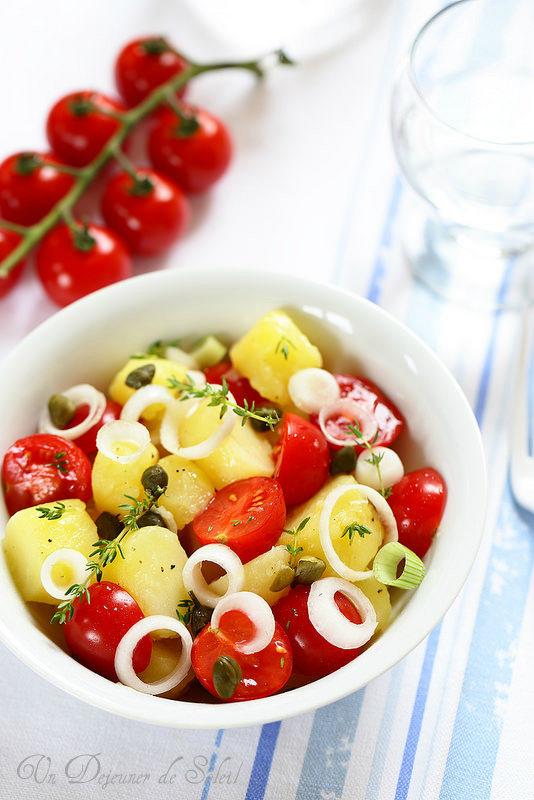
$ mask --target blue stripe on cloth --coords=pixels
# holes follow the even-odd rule
[[[321,796],[340,798],[343,792],[352,747],[363,700],[365,689],[361,689],[350,696],[316,711],[306,754],[301,773],[295,800],[313,800]]]
[[[202,791],[201,800],[207,800],[211,784],[211,777],[213,773],[218,755],[221,742],[224,732],[222,729],[218,731],[209,765],[207,777]]]
[[[263,725],[259,740],[246,794],[245,800],[261,800],[264,796],[270,772],[275,749],[280,730],[281,722],[276,722]]]

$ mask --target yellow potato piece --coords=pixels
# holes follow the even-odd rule
[[[199,464],[182,458],[176,455],[169,455],[160,459],[159,464],[166,472],[168,476],[168,486],[164,495],[160,497],[158,504],[167,509],[173,516],[180,531],[188,524],[206,507],[215,494],[215,489],[213,483]]]
[[[169,379],[175,378],[180,381],[184,381],[188,371],[186,367],[168,359],[154,356],[139,356],[141,357],[130,358],[114,377],[109,387],[109,396],[116,402],[122,405],[137,391],[125,383],[127,377],[136,369],[152,364],[156,370],[150,383],[161,385],[169,389]],[[164,410],[164,406],[160,403],[156,403],[147,407],[143,413],[143,419],[152,421],[160,417]]]
[[[152,643],[152,654],[149,666],[138,676],[147,683],[151,683],[166,677],[170,674],[176,665],[181,651],[181,642],[179,637],[169,636],[169,638],[161,639],[154,639]],[[177,699],[194,679],[196,675],[191,667],[187,676],[174,688],[158,696],[173,699]]]
[[[145,495],[141,480],[143,472],[149,467],[157,463],[159,455],[155,446],[150,444],[139,457],[129,463],[120,463],[98,452],[93,465],[92,478],[92,489],[95,506],[99,512],[106,511],[116,515],[123,515],[125,510],[121,506],[132,505],[132,497],[139,502]],[[127,452],[128,444],[119,446],[119,454]]]

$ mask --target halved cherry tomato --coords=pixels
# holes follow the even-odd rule
[[[329,474],[330,458],[330,451],[328,443],[322,432],[316,425],[297,415],[289,412],[284,415],[279,439],[274,448],[275,464],[274,476],[281,484],[287,505],[292,505],[306,501],[321,488]]]
[[[276,620],[287,633],[293,654],[293,667],[295,674],[318,678],[331,673],[353,660],[359,653],[360,649],[342,649],[330,643],[318,632],[310,621],[307,604],[310,586],[298,585],[293,588],[273,606],[273,612]],[[353,604],[342,594],[338,592],[335,596],[336,603],[341,612],[353,623],[361,624],[361,616]]]
[[[438,471],[432,468],[421,468],[405,474],[392,488],[390,494],[387,499],[397,522],[399,541],[422,558],[428,550],[441,521],[447,498],[447,487],[442,477]]]
[[[215,365],[204,370],[207,383],[221,385],[223,376],[224,377],[230,391],[234,397],[238,405],[243,406],[245,400],[250,407],[254,403],[255,407],[262,406],[272,406],[271,402],[260,395],[251,385],[248,379],[241,375],[233,366],[230,361],[222,361]]]
[[[61,166],[61,162],[54,155],[31,152],[21,152],[10,156],[0,164],[0,211],[4,219],[20,225],[31,226],[43,218],[52,208],[71,188],[75,179],[53,165]]]
[[[46,131],[49,143],[55,154],[67,164],[78,167],[86,166],[99,154],[106,143],[120,127],[120,121],[113,115],[125,111],[124,106],[119,102],[98,92],[87,90],[67,94],[56,102],[48,114],[46,125]]]
[[[63,626],[66,644],[73,655],[80,663],[97,673],[113,681],[117,681],[114,665],[115,652],[120,641],[124,635],[135,623],[144,618],[142,611],[133,597],[124,589],[113,583],[103,581],[89,586],[90,603],[85,596],[74,601],[72,616]],[[142,672],[149,665],[152,649],[151,637],[147,634],[135,647],[132,660],[135,672]]]
[[[258,476],[237,481],[229,484],[217,492],[206,508],[193,521],[193,532],[202,546],[211,543],[223,543],[232,549],[240,558],[242,562],[247,562],[271,548],[276,542],[283,531],[286,518],[286,506],[281,486],[277,481],[268,477]]]
[[[168,175],[188,193],[198,193],[206,191],[225,173],[231,161],[233,148],[230,135],[224,123],[205,110],[198,108],[184,108],[184,115],[193,115],[199,126],[191,133],[185,131],[185,126],[173,110],[163,108],[158,114],[154,126],[149,134],[148,147],[151,163],[159,170]]]
[[[137,39],[127,44],[118,55],[115,66],[115,79],[120,95],[129,106],[134,106],[141,102],[152,90],[176,76],[187,68],[188,64],[163,37],[155,36]],[[177,92],[180,97],[184,95],[185,87]]]
[[[17,440],[7,451],[3,459],[2,474],[6,504],[9,514],[13,514],[18,510],[43,503],[74,498],[87,502],[91,496],[91,464],[85,453],[75,444],[58,436],[47,434],[35,434]]]
[[[0,263],[19,245],[23,238],[17,233],[6,228],[0,227]],[[11,291],[21,278],[26,261],[23,259],[14,266],[5,277],[0,277],[0,298],[6,295]]]
[[[236,635],[244,616],[240,611],[229,611],[221,617],[220,628],[214,629],[209,625],[202,630],[194,640],[191,655],[193,668],[198,679],[211,694],[220,699],[235,701],[249,700],[269,696],[284,686],[292,672],[292,653],[288,638],[281,626],[276,624],[273,638],[268,646],[261,651],[251,654],[244,654],[236,646]],[[235,660],[241,669],[242,677],[231,696],[222,698],[215,689],[213,678],[213,671],[215,663],[219,657],[228,657]]]
[[[119,419],[122,408],[121,405],[111,400],[107,400],[102,417],[88,430],[72,441],[88,455],[91,455],[97,451],[96,440],[97,434],[101,427],[105,424]],[[87,403],[82,403],[77,407],[73,417],[69,424],[64,430],[68,430],[69,427],[74,427],[80,424],[87,417],[90,407]]]

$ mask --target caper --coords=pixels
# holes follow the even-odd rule
[[[99,538],[110,541],[116,538],[124,528],[123,524],[118,517],[107,511],[103,511],[96,519],[96,524]]]
[[[138,389],[151,383],[155,374],[155,365],[152,363],[148,363],[140,366],[131,371],[126,377],[125,383],[129,388]]]
[[[167,527],[161,515],[154,511],[149,510],[144,512],[141,516],[137,518],[137,523],[138,527],[158,526],[160,527],[167,528]]]
[[[282,565],[276,574],[269,588],[273,592],[278,592],[290,585],[294,579],[295,573],[292,567],[288,565]]]
[[[146,492],[146,494],[156,499],[164,493],[168,485],[168,475],[165,469],[160,464],[155,464],[145,469],[142,475],[141,480],[143,486]]]
[[[322,559],[312,556],[303,556],[299,561],[296,567],[294,582],[295,584],[310,585],[321,577],[326,567],[325,563]]]
[[[280,409],[276,407],[259,406],[254,409],[255,414],[271,420],[276,416],[277,419],[280,419],[282,413]],[[259,433],[263,433],[272,429],[272,423],[252,417],[250,419],[252,427]]]
[[[48,401],[48,410],[52,424],[57,428],[63,429],[69,425],[73,418],[77,407],[75,402],[71,399],[61,394],[53,394]]]
[[[355,469],[356,463],[356,452],[354,446],[348,445],[343,447],[333,456],[330,467],[330,474],[333,476],[340,474],[349,474]]]
[[[191,618],[190,622],[192,637],[196,637],[200,631],[208,625],[211,620],[213,609],[209,607],[200,604],[196,602],[191,612]]]
[[[232,697],[236,689],[242,678],[242,671],[237,661],[230,656],[221,655],[217,658],[213,667],[212,676],[214,688],[219,697],[223,699],[228,699]]]

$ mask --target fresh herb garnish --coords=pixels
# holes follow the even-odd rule
[[[372,535],[373,533],[369,528],[364,525],[354,522],[345,527],[341,535],[342,538],[347,534],[351,545],[357,533],[362,539],[367,535]]]
[[[391,487],[385,488],[380,467],[380,463],[383,457],[383,454],[376,453],[373,447],[376,443],[379,431],[377,429],[372,439],[368,440],[363,434],[360,427],[359,423],[356,419],[353,423],[348,425],[348,429],[355,439],[357,444],[367,449],[369,453],[368,461],[376,467],[380,488],[380,492],[383,497],[387,498],[391,492]]]
[[[58,500],[53,507],[39,506],[35,509],[39,512],[39,519],[47,519],[51,521],[60,519],[65,512],[66,511],[66,507],[64,503]]]
[[[69,469],[69,462],[64,451],[54,453],[53,460],[46,465],[55,467],[63,474],[67,474]]]
[[[281,353],[286,361],[289,356],[289,349],[291,348],[296,349],[294,344],[287,336],[282,336],[277,343],[275,350],[275,354]]]
[[[304,528],[311,517],[305,517],[299,524],[295,530],[285,529],[284,532],[293,536],[293,542],[287,543],[286,548],[291,557],[290,559],[289,566],[294,570],[296,566],[296,558],[303,550],[302,546],[297,546],[297,541],[298,535]]]

